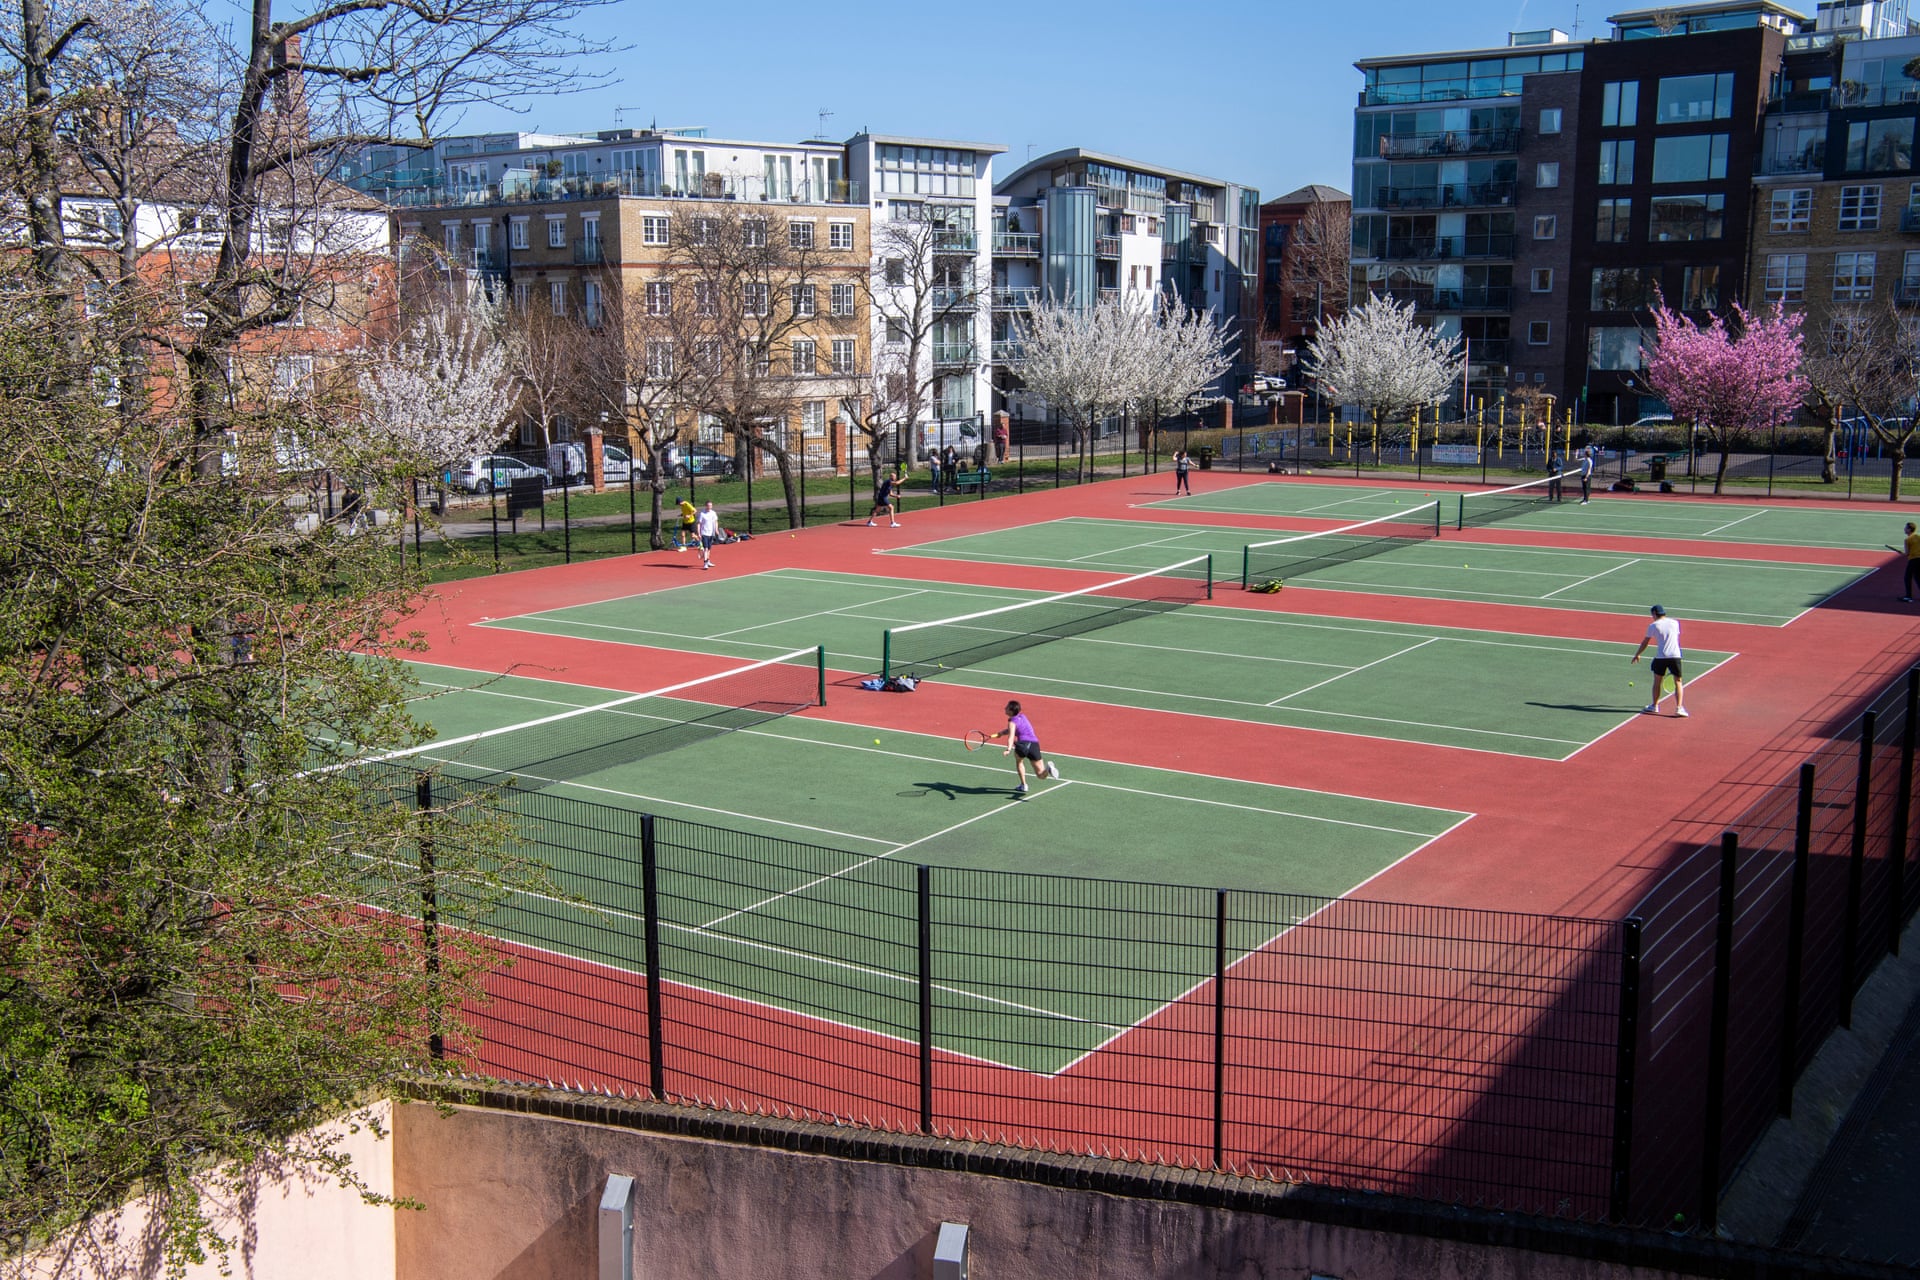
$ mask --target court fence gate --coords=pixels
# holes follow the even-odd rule
[[[479,1041],[445,1046],[467,1069],[508,1080],[647,1094],[664,1101],[1199,1168],[1587,1220],[1711,1231],[1725,1180],[1774,1115],[1791,1111],[1793,1083],[1830,1031],[1849,1024],[1853,994],[1911,916],[1917,667],[1729,825],[1724,837],[1681,858],[1624,920],[1594,919],[917,865],[525,790],[392,771],[393,795],[414,796],[428,815],[467,803],[492,811],[547,865],[557,892],[512,896],[483,919],[465,917],[454,892],[435,894],[438,926],[487,935],[512,961],[487,975],[485,999],[464,1011]]]

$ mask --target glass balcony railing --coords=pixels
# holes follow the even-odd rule
[[[1511,306],[1512,287],[1507,285],[1471,285],[1455,287],[1439,287],[1428,285],[1403,285],[1389,291],[1396,302],[1412,302],[1418,310],[1445,312],[1480,311],[1505,311]],[[1373,289],[1375,294],[1385,294],[1389,292],[1383,285]]]
[[[1385,136],[1378,139],[1378,156],[1393,159],[1502,153],[1516,150],[1522,133],[1518,127]]]
[[[863,185],[845,181],[799,182],[784,186],[769,186],[762,177],[711,174],[689,177],[684,187],[660,175],[634,171],[612,173],[602,177],[545,177],[528,170],[510,170],[498,183],[452,188],[437,186],[421,189],[371,187],[367,189],[396,207],[438,207],[603,199],[623,196],[670,199],[678,198],[794,204],[865,204]]]
[[[950,310],[969,306],[975,301],[976,295],[975,290],[964,288],[937,287],[930,290],[928,295],[931,305],[937,310]]]
[[[932,360],[935,365],[973,365],[976,361],[975,344],[971,342],[934,342],[932,346]]]
[[[933,250],[938,253],[974,253],[977,247],[977,235],[971,230],[946,228],[934,230]]]
[[[1388,238],[1380,247],[1379,257],[1390,260],[1437,260],[1491,258],[1511,258],[1515,252],[1516,236],[1508,234],[1487,234]]]
[[[572,261],[578,265],[597,265],[604,262],[603,249],[603,241],[597,238],[575,238],[572,243]]]
[[[997,310],[1025,310],[1040,299],[1041,290],[1037,287],[997,287],[992,290],[992,307]]]
[[[1120,257],[1121,242],[1119,236],[1101,236],[1095,238],[1095,253],[1097,257],[1106,258],[1116,258]]]
[[[1038,257],[1040,252],[1040,237],[1039,233],[995,232],[993,238],[993,253],[1007,256],[1023,256]]]
[[[992,358],[994,362],[1004,364],[1018,361],[1024,354],[1024,346],[1019,340],[1005,339],[995,339],[992,344]]]
[[[1381,187],[1376,196],[1377,207],[1388,209],[1468,207],[1473,206],[1509,206],[1514,202],[1515,184],[1511,182],[1445,183],[1437,186]]]

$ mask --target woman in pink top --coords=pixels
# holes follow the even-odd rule
[[[1015,766],[1019,781],[1015,793],[1022,794],[1027,793],[1026,765],[1028,761],[1033,761],[1036,778],[1050,777],[1059,781],[1061,776],[1058,767],[1045,759],[1032,724],[1022,712],[1019,701],[1009,701],[1004,709],[1008,719],[1007,728],[992,734],[992,738],[1008,737],[1008,744],[1002,755],[1014,754],[1016,762]]]

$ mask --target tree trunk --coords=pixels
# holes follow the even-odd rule
[[[1723,441],[1718,463],[1714,479],[1713,492],[1714,496],[1722,496],[1725,479],[1730,463],[1730,449],[1731,441]]]
[[[1837,483],[1837,429],[1829,417],[1825,429],[1823,465],[1821,475],[1822,482],[1830,484]]]
[[[799,493],[790,450],[762,442],[765,451],[773,455],[780,476],[787,509],[790,530],[801,526],[801,513]]]
[[[1891,467],[1889,501],[1899,501],[1907,436],[1889,441],[1889,455]]]
[[[662,524],[663,508],[663,498],[667,484],[666,467],[659,462],[656,454],[656,464],[652,469],[654,473],[649,482],[650,512],[649,546],[654,550],[664,550],[668,543]]]

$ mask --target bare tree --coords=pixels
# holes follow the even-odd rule
[[[791,526],[800,524],[801,513],[794,454],[794,423],[806,399],[819,397],[835,384],[826,372],[834,338],[854,338],[856,314],[832,315],[829,290],[835,279],[832,255],[809,237],[803,239],[758,211],[743,212],[732,205],[704,205],[677,213],[670,224],[666,268],[660,279],[672,289],[670,337],[682,401],[717,422],[734,441],[737,464],[750,476],[758,455],[772,457],[781,480]]]
[[[648,467],[650,545],[658,551],[669,543],[663,528],[663,505],[669,477],[668,460],[671,446],[681,439],[681,415],[688,411],[689,363],[676,347],[675,288],[671,279],[635,282],[608,293],[606,323],[597,341],[589,345],[586,386],[599,396],[599,409],[624,426],[634,464]],[[692,297],[679,300],[691,308]]]
[[[1801,368],[1814,409],[1827,426],[1826,463],[1822,479],[1836,480],[1835,437],[1849,409],[1856,420],[1864,420],[1871,434],[1886,446],[1891,465],[1889,499],[1898,501],[1903,470],[1917,427],[1913,409],[1920,392],[1920,362],[1915,345],[1920,335],[1913,320],[1888,301],[1878,305],[1837,306],[1829,315],[1826,335],[1815,335],[1803,351]]]
[[[1316,199],[1293,228],[1286,255],[1290,295],[1314,298],[1314,329],[1331,317],[1345,313],[1348,299],[1351,243],[1351,205]]]
[[[533,425],[544,447],[558,442],[561,420],[574,418],[592,396],[588,371],[594,349],[600,345],[587,324],[588,317],[576,310],[578,302],[564,294],[563,310],[556,311],[549,298],[534,297],[525,310],[514,315],[509,324],[508,357],[515,405],[525,420]]]
[[[976,340],[980,287],[971,229],[953,226],[942,219],[952,211],[937,205],[894,205],[891,219],[874,225],[871,269],[864,284],[879,349],[873,361],[873,385],[859,425],[868,442],[870,466],[875,475],[889,456],[909,465],[914,461],[918,428],[937,396],[942,378],[971,377],[981,361]]]

